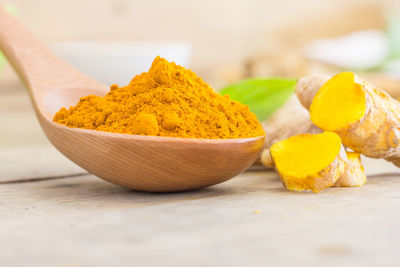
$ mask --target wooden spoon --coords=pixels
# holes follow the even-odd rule
[[[157,192],[181,191],[195,189],[220,183],[237,175],[249,167],[255,160],[263,147],[264,137],[240,139],[225,139],[221,140],[160,137],[119,134],[66,127],[53,122],[52,117],[61,107],[75,105],[79,98],[88,94],[103,95],[108,91],[107,87],[75,69],[54,55],[28,32],[10,15],[0,8],[0,48],[14,68],[28,89],[40,124],[50,142],[62,153],[71,160],[89,172],[107,181],[120,185],[139,190]]]

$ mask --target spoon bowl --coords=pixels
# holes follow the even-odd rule
[[[264,142],[264,137],[244,139],[199,139],[132,135],[112,133],[81,129],[71,128],[56,124],[45,118],[39,118],[43,129],[53,145],[68,158],[91,173],[110,182],[138,190],[157,192],[183,191],[200,188],[223,182],[237,175],[249,167],[255,160]]]
[[[106,86],[78,71],[54,55],[23,28],[15,19],[0,8],[0,47],[29,90],[38,120],[49,141],[62,153],[71,160],[89,172],[109,182],[138,190],[157,192],[168,192],[190,190],[204,187],[223,182],[237,175],[245,170],[256,160],[264,144],[264,137],[237,139],[199,139],[132,135],[112,133],[67,127],[53,122],[52,117],[62,107],[76,104],[80,97],[90,94],[103,95],[107,92]]]

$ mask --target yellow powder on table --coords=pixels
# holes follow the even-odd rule
[[[229,96],[222,96],[215,92],[199,77],[193,72],[181,66],[169,62],[161,57],[156,57],[149,71],[136,76],[132,80],[129,85],[122,87],[113,84],[109,93],[103,97],[91,95],[81,98],[77,105],[68,109],[63,108],[55,114],[54,121],[69,127],[81,128],[109,132],[128,134],[159,136],[214,139],[243,138],[263,136],[264,132],[262,127],[253,113],[249,111],[248,107],[234,100],[230,100]]]

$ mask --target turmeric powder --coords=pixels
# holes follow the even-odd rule
[[[113,84],[109,93],[103,97],[92,95],[82,97],[77,105],[69,108],[61,108],[55,115],[53,121],[71,127],[118,133],[157,136],[216,139],[245,138],[265,135],[263,129],[256,117],[247,106],[215,92],[199,77],[192,71],[160,57],[156,57],[149,71],[136,76],[132,80],[129,85],[122,87]]]

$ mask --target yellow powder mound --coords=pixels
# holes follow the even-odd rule
[[[68,109],[63,108],[55,114],[54,121],[69,127],[81,128],[109,132],[130,134],[176,137],[216,139],[243,138],[262,136],[264,132],[255,115],[249,111],[248,107],[236,101],[230,100],[228,96],[222,96],[216,93],[199,77],[192,71],[170,62],[158,56],[153,62],[149,71],[138,75],[125,87],[111,86],[111,91],[104,97],[91,95],[81,98],[77,105]]]

